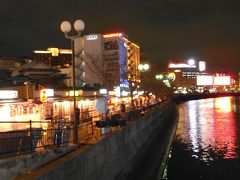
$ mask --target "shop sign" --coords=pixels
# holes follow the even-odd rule
[[[0,99],[17,99],[18,97],[18,91],[10,90],[0,90]]]

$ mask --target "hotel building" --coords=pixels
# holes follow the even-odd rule
[[[119,89],[121,93],[121,91],[125,90],[129,90],[129,82],[136,82],[140,81],[140,76],[138,68],[137,68],[140,61],[140,47],[134,43],[128,40],[127,36],[123,33],[114,33],[112,34],[107,34],[103,35],[99,34],[92,34],[83,36],[83,45],[81,45],[81,41],[75,40],[75,67],[76,87],[81,87],[85,86],[96,87],[105,86],[108,90]],[[68,79],[66,84],[70,87],[72,86],[72,62],[71,57],[72,51],[68,49],[49,48],[45,51],[34,51],[32,59],[40,61],[52,66],[53,68],[61,70],[62,73],[67,75]],[[78,49],[82,47],[82,51]]]

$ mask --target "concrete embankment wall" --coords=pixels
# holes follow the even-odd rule
[[[43,180],[56,179],[71,179],[94,180],[111,180],[115,179],[120,180],[127,179],[131,173],[138,165],[148,149],[157,134],[159,134],[159,129],[167,125],[173,116],[177,114],[177,106],[173,104],[165,106],[164,108],[156,108],[140,119],[135,123],[130,124],[119,131],[112,134],[96,144],[89,147],[81,148],[70,155],[66,156],[47,165],[31,172],[32,173],[24,176],[18,179],[39,179]]]

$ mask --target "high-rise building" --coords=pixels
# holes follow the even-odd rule
[[[140,76],[139,71],[137,67],[138,67],[140,60],[140,47],[134,43],[128,40],[128,38],[126,34],[122,33],[114,33],[112,34],[107,34],[103,35],[104,39],[104,54],[105,68],[107,81],[107,85],[108,89],[112,89],[119,86],[122,90],[130,88],[129,87],[129,83],[133,83],[138,81],[140,80]]]
[[[88,35],[85,35],[83,40],[84,40],[83,50],[80,55],[76,54],[76,76],[79,80],[79,83],[76,85],[82,86],[89,85],[87,86],[96,87],[100,87],[103,83],[104,85],[104,73],[103,48],[103,38],[101,34],[92,34]],[[75,47],[78,47],[77,42],[75,42]]]
[[[116,33],[112,34],[107,34],[103,35],[99,34],[92,34],[83,36],[83,42],[80,38],[75,40],[74,46],[75,48],[75,77],[76,87],[89,86],[93,87],[95,86],[99,87],[103,85],[108,89],[111,90],[118,87],[120,89],[129,89],[129,83],[136,82],[140,81],[140,75],[137,67],[140,61],[140,47],[134,43],[128,40],[126,35],[122,33]],[[68,49],[48,48],[47,51],[34,51],[33,55],[33,59],[36,60],[41,61],[57,69],[60,69],[62,73],[67,75],[70,78],[66,81],[68,86],[72,86],[72,55],[72,51]]]

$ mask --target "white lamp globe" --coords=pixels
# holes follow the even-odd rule
[[[62,32],[67,33],[71,31],[71,25],[69,21],[63,21],[60,26]]]
[[[74,23],[74,29],[79,32],[79,31],[83,31],[85,27],[85,24],[82,20],[78,19],[80,20],[76,20]]]
[[[163,79],[163,75],[161,73],[159,76],[159,79]]]
[[[138,68],[140,71],[143,70],[143,66],[144,65],[140,64],[139,63]]]
[[[144,68],[143,66],[144,70],[148,70],[149,69],[149,65],[148,64],[144,64]]]
[[[193,59],[189,59],[188,62],[188,64],[192,66],[193,65],[195,65],[195,60]]]

